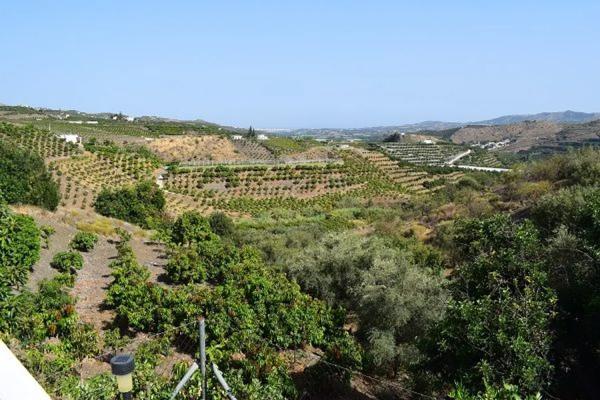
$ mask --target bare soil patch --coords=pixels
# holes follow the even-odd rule
[[[177,161],[181,162],[200,161],[220,161],[243,160],[245,157],[238,152],[231,141],[226,138],[214,135],[188,135],[184,136],[174,136],[156,139],[148,143],[147,146],[160,157],[166,161],[171,162]]]

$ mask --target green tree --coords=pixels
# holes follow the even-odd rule
[[[215,212],[210,215],[209,220],[209,224],[212,231],[222,237],[228,237],[232,236],[235,231],[235,226],[231,218],[222,212]]]
[[[213,232],[207,219],[194,210],[193,212],[186,212],[177,218],[171,229],[170,239],[175,244],[183,246],[190,246],[196,243],[207,241],[217,240],[218,238]]]
[[[289,261],[289,274],[295,278],[305,290],[333,306],[343,306],[358,315],[359,335],[363,340],[367,349],[366,359],[372,368],[390,374],[396,374],[402,370],[406,371],[411,365],[421,360],[422,355],[416,346],[420,337],[443,316],[447,297],[437,265],[433,265],[429,268],[417,266],[414,253],[393,246],[391,242],[380,238],[366,238],[346,233],[328,234]]]
[[[524,393],[534,394],[548,385],[553,369],[549,357],[553,337],[551,325],[555,315],[556,294],[549,286],[544,259],[544,250],[537,231],[531,222],[515,223],[506,216],[499,215],[488,219],[463,221],[458,224],[454,239],[458,265],[452,278],[451,290],[452,296],[445,318],[439,327],[434,354],[434,363],[448,381],[463,382],[469,390],[477,391],[483,389],[485,381],[493,387],[501,387],[506,381],[516,385]]]
[[[17,203],[37,205],[52,210],[56,209],[59,202],[59,198],[58,186],[49,173],[41,157],[24,149],[22,149],[12,144],[0,140],[0,190],[8,203]],[[0,134],[5,126],[0,122]]]

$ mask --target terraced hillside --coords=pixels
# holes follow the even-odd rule
[[[384,143],[379,146],[392,158],[403,162],[420,165],[430,165],[434,166],[443,165],[447,163],[454,157],[465,151],[463,147],[451,144],[440,144],[434,143],[430,144],[420,143]]]
[[[154,180],[154,172],[158,165],[153,161],[133,153],[119,153],[115,154],[91,153],[87,152],[83,155],[49,162],[49,167],[59,184],[61,195],[61,205],[86,209],[91,207],[98,193],[104,188],[114,188],[129,185],[146,180]]]
[[[498,158],[496,153],[487,151],[479,150],[475,150],[460,159],[456,164],[465,165],[469,165],[473,166],[486,167],[498,168],[504,166]]]
[[[0,123],[0,139],[8,142],[14,145],[22,147],[32,151],[45,159],[49,159],[61,157],[68,157],[77,154],[81,152],[79,146],[68,142],[45,130],[29,127],[19,129],[15,129],[13,125]]]
[[[430,184],[437,179],[436,176],[424,171],[400,165],[398,161],[392,159],[386,155],[379,152],[360,149],[357,149],[358,154],[381,171],[395,183],[401,185],[407,192],[417,194],[424,194],[429,192],[434,188],[441,186]],[[462,172],[454,172],[444,175],[448,182],[454,182],[464,175]]]
[[[147,147],[165,161],[170,162],[176,162],[189,163],[207,161],[213,161],[217,162],[247,159],[244,154],[240,152],[228,138],[214,135],[185,135],[183,136],[173,136],[155,139],[148,143]]]
[[[67,143],[48,131],[34,127],[13,129],[16,125],[4,124],[1,133],[0,140],[10,141],[43,156],[59,186],[61,196],[60,207],[86,210],[91,208],[99,192],[104,188],[117,188],[148,180],[155,181],[165,189],[169,213],[177,215],[183,211],[195,209],[207,213],[218,209],[232,213],[254,213],[275,208],[300,209],[311,205],[327,209],[347,195],[362,201],[374,200],[393,201],[414,194],[424,194],[437,189],[455,178],[453,174],[446,174],[443,181],[431,173],[402,165],[381,152],[358,149],[347,151],[335,150],[319,142],[290,139],[269,139],[272,149],[258,141],[246,139],[232,140],[228,136],[212,135],[194,135],[172,136],[142,142],[146,148],[121,142],[113,143],[88,139],[85,151],[78,146]],[[165,164],[178,161],[179,166],[165,169]]]
[[[244,159],[248,160],[271,161],[276,159],[273,153],[265,147],[256,141],[242,138],[243,139],[233,140],[233,144],[237,152],[244,157]]]

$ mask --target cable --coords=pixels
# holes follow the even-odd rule
[[[354,370],[328,361],[318,354],[311,352],[309,353],[313,355],[319,359],[319,361],[327,365],[338,368],[350,373],[362,376],[373,381],[384,384],[390,385],[409,393],[428,399],[437,400],[437,398],[433,396],[418,392],[414,390],[405,387],[394,381],[384,379],[371,376],[359,371]],[[259,340],[263,343],[268,345],[271,347],[276,347],[266,339],[259,336]]]
[[[409,393],[415,395],[419,396],[423,398],[437,400],[437,398],[429,395],[418,392],[400,385],[396,382],[374,377],[352,369],[327,361],[320,357],[318,361],[325,364],[336,368],[341,369],[352,374],[359,375],[376,382],[387,385],[393,386],[401,390]]]

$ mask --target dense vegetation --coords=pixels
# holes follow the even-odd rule
[[[27,281],[30,269],[39,258],[40,246],[40,233],[34,222],[30,217],[18,215],[11,213],[2,199],[0,197],[0,330],[4,330],[12,314],[10,303],[13,291],[22,287]]]
[[[344,164],[223,166],[200,168],[173,167],[165,181],[166,192],[147,179],[160,162],[143,148],[90,141],[86,147],[91,153],[53,162],[53,170],[67,186],[76,168],[83,182],[88,177],[104,177],[94,207],[101,214],[149,228],[163,251],[164,268],[151,268],[138,261],[130,232],[117,228],[120,239],[108,238],[118,252],[110,264],[112,278],[102,309],[111,315],[108,326],[98,329],[81,321],[74,292],[80,271],[99,250],[91,251],[99,237],[80,231],[51,255],[54,276],[27,290],[30,269],[49,248],[52,226],[37,227],[31,218],[13,213],[4,203],[0,207],[0,334],[46,389],[56,398],[115,398],[115,386],[108,372],[100,370],[83,377],[82,366],[92,360],[104,366],[108,355],[125,346],[136,355],[135,398],[165,399],[196,351],[198,316],[207,318],[209,359],[218,363],[239,399],[293,399],[312,394],[327,398],[351,398],[361,390],[379,398],[449,397],[459,399],[508,399],[545,397],[594,398],[599,386],[594,376],[600,365],[600,151],[582,150],[516,166],[506,174],[473,173],[428,166],[420,168],[401,166],[379,152],[360,149],[340,156]],[[174,217],[166,215],[166,197],[194,195],[203,213],[178,211]],[[32,162],[42,177],[43,162],[22,146],[8,147],[0,163]],[[289,139],[270,142],[274,153],[302,151],[314,143]],[[181,398],[197,398],[198,380],[194,378]],[[224,398],[211,379],[209,386],[217,399]],[[177,133],[181,126],[160,126]]]
[[[354,367],[360,362],[360,352],[353,340],[340,328],[342,321],[340,316],[323,303],[302,293],[299,287],[279,273],[273,274],[264,264],[256,251],[247,247],[241,249],[226,243],[212,231],[208,221],[197,214],[189,213],[179,218],[168,232],[172,258],[166,269],[168,279],[181,285],[171,288],[150,283],[148,270],[137,263],[130,247],[125,242],[119,246],[119,258],[111,265],[114,279],[109,289],[107,304],[117,310],[117,322],[121,328],[147,332],[157,332],[203,315],[210,321],[209,351],[214,361],[227,368],[229,378],[241,397],[258,398],[266,396],[273,399],[295,397],[295,389],[282,361],[277,355],[277,350],[295,349],[309,344],[322,347],[333,360]],[[193,338],[197,327],[193,326],[185,333]],[[243,359],[236,361],[235,354],[243,354]]]
[[[96,211],[103,215],[120,219],[134,223],[143,226],[149,226],[153,220],[160,219],[164,210],[165,202],[165,198],[163,193],[153,182],[143,182],[137,185],[116,189],[105,189],[100,192],[94,204]]]
[[[7,202],[38,205],[48,209],[53,210],[57,207],[59,200],[58,188],[40,157],[27,149],[16,146],[12,143],[4,140],[0,137],[0,191]],[[0,124],[0,132],[7,132],[12,135],[25,134],[21,129],[5,124]]]

